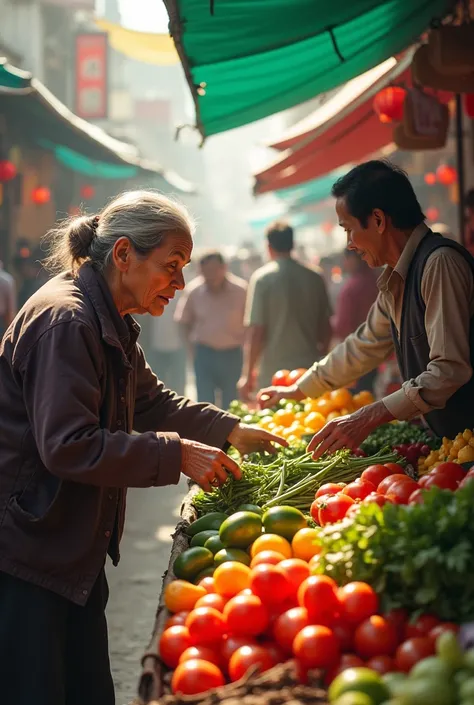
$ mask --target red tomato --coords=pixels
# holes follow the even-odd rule
[[[229,635],[224,639],[220,648],[224,662],[228,663],[233,653],[239,648],[243,646],[253,646],[258,645],[256,641],[253,637],[245,636]]]
[[[395,662],[393,658],[389,656],[385,655],[380,655],[372,658],[367,662],[366,666],[372,670],[375,671],[381,675],[392,672],[396,670],[395,666]]]
[[[373,615],[359,625],[355,631],[354,638],[355,650],[358,655],[365,659],[369,659],[378,656],[389,656],[393,655],[398,644],[397,632],[395,628],[389,621],[378,615]]]
[[[283,571],[291,585],[295,594],[296,594],[302,582],[308,578],[310,574],[310,569],[307,562],[298,558],[284,559],[279,565],[279,569]]]
[[[445,462],[437,466],[434,470],[435,474],[445,474],[454,479],[459,483],[465,478],[466,474],[462,467],[458,464],[453,462]]]
[[[443,489],[454,491],[458,488],[458,481],[454,477],[444,473],[437,473],[431,474],[431,472],[429,476],[424,484],[424,488],[429,489],[434,486]]]
[[[428,635],[430,639],[431,639],[436,643],[439,636],[445,632],[449,632],[456,633],[459,631],[459,627],[456,623],[444,622],[439,624],[432,629],[430,631]]]
[[[304,368],[299,368],[291,371],[287,376],[288,382],[287,381],[288,386],[290,386],[296,383],[302,376],[307,370]]]
[[[367,496],[362,502],[362,504],[366,504],[375,503],[382,508],[386,503],[391,503],[391,501],[388,497],[377,492],[373,492]]]
[[[341,494],[326,497],[322,500],[315,500],[311,507],[311,515],[313,512],[313,507],[317,502],[319,505],[318,520],[320,525],[323,526],[327,524],[336,522],[344,518],[349,508],[354,504],[354,500],[345,494],[339,493]]]
[[[397,463],[386,463],[385,466],[388,469],[394,474],[404,474],[404,467],[401,465]]]
[[[187,695],[193,695],[205,692],[211,689],[219,687],[225,684],[225,680],[223,675],[219,668],[213,663],[200,659],[195,659],[180,663],[172,675],[171,687],[173,693],[181,693]]]
[[[377,487],[383,480],[391,474],[393,474],[391,470],[387,467],[379,464],[380,465],[373,465],[367,468],[363,471],[361,475],[361,479],[369,481]]]
[[[416,637],[403,642],[398,648],[395,655],[395,660],[396,670],[408,673],[414,665],[423,659],[433,655],[435,652],[435,645],[432,639],[428,637]]]
[[[276,551],[272,550],[266,550],[258,553],[252,558],[251,562],[250,567],[253,568],[257,565],[262,564],[267,564],[276,565],[285,559],[284,555]]]
[[[424,498],[423,489],[424,488],[420,487],[410,494],[410,496],[408,500],[408,504],[410,505],[417,504],[423,504],[424,502]]]
[[[398,480],[412,481],[410,477],[405,474],[399,473],[395,473],[390,475],[383,480],[377,487],[377,492],[381,494],[388,495],[388,491],[393,483]]]
[[[226,604],[223,613],[227,623],[228,630],[231,634],[256,636],[263,633],[267,629],[269,622],[269,616],[268,611],[256,595],[249,596],[235,596]]]
[[[419,485],[414,481],[401,480],[393,483],[387,491],[387,498],[396,504],[408,504],[409,497],[415,490],[419,489]]]
[[[360,657],[356,655],[351,653],[342,654],[338,665],[331,669],[327,671],[324,681],[327,688],[335,678],[346,669],[353,668],[361,667],[366,666],[364,662]]]
[[[162,634],[159,643],[159,654],[164,663],[171,668],[175,668],[179,661],[181,654],[192,645],[192,639],[187,627],[183,625],[176,625],[168,628]]]
[[[195,659],[201,659],[207,661],[221,667],[221,660],[217,652],[213,649],[207,646],[191,646],[184,651],[181,655],[179,659],[179,663],[190,660]]]
[[[216,609],[220,612],[223,612],[225,606],[227,601],[224,597],[216,593],[209,593],[198,599],[196,603],[194,609],[201,607],[212,607]]]
[[[277,566],[265,564],[261,564],[252,569],[250,580],[250,587],[253,593],[259,597],[265,605],[270,605],[279,604],[291,596],[292,590],[292,586],[285,573]]]
[[[221,640],[225,633],[227,628],[226,621],[222,613],[211,607],[200,607],[191,611],[186,621],[186,625],[194,645],[203,645],[212,644]]]
[[[280,370],[275,373],[272,378],[272,383],[271,381],[272,386],[288,386],[288,376],[290,371],[285,369],[284,370]]]
[[[337,593],[341,607],[340,611],[342,618],[347,620],[350,624],[359,624],[373,615],[377,613],[379,601],[377,595],[371,586],[365,583],[356,581],[348,584],[340,588]]]
[[[263,642],[262,644],[269,654],[271,658],[274,666],[287,660],[287,656],[281,648],[275,642],[269,641],[267,642]]]
[[[293,642],[297,634],[306,626],[310,624],[308,613],[306,609],[302,607],[296,607],[289,610],[278,617],[274,625],[273,631],[275,639],[279,646],[286,652],[291,654]]]
[[[322,485],[317,491],[315,495],[316,500],[319,497],[327,495],[334,495],[340,493],[346,485],[346,483],[334,483],[330,482]]]
[[[418,482],[419,485],[422,489],[426,487],[426,483],[427,483],[431,476],[430,474],[426,474],[421,477]]]
[[[413,623],[408,622],[405,627],[405,633],[404,635],[405,639],[428,636],[432,629],[433,629],[440,624],[440,620],[434,616],[429,614],[420,615]]]
[[[408,620],[408,612],[404,609],[400,608],[398,609],[394,609],[387,612],[382,615],[385,619],[393,625],[396,631],[399,644],[404,639],[405,627]]]
[[[260,673],[272,668],[273,664],[273,659],[269,652],[262,646],[257,645],[255,646],[243,646],[237,649],[230,658],[228,669],[230,680],[234,681],[238,680],[244,676],[250,667],[257,666]]]
[[[346,653],[354,650],[354,631],[353,627],[342,620],[337,620],[332,627],[333,632],[339,642],[341,651]]]
[[[326,576],[320,575],[315,575],[308,578],[302,583],[298,591],[298,601],[300,606],[306,608],[311,621],[315,623],[326,622],[329,620],[334,620],[334,616],[340,611],[340,605],[337,593],[337,585],[334,580]]]
[[[184,626],[186,619],[189,614],[189,611],[180,611],[170,616],[166,623],[164,628],[165,630],[172,626],[180,625]]]
[[[343,487],[342,493],[350,497],[354,500],[362,500],[370,494],[376,491],[376,487],[373,483],[360,478],[350,483],[344,488]]]
[[[307,668],[320,668],[325,669],[332,668],[337,665],[340,657],[340,653],[339,644],[331,629],[327,627],[319,625],[310,625],[303,628],[294,639],[293,650],[295,657]]]
[[[215,588],[214,579],[212,576],[208,576],[204,578],[199,582],[199,585],[205,589],[207,593],[215,593]]]

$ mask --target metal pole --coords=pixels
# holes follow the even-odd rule
[[[465,207],[464,203],[465,199],[465,173],[463,135],[463,113],[461,95],[456,93],[456,111],[455,115],[456,127],[456,153],[457,163],[458,185],[458,200],[459,216],[460,242],[465,245]]]

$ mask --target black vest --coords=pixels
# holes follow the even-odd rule
[[[428,258],[439,247],[450,247],[459,252],[468,262],[474,275],[474,259],[465,248],[452,240],[430,232],[421,241],[416,250],[407,274],[403,299],[399,338],[393,319],[391,323],[391,332],[401,374],[405,381],[416,377],[426,370],[430,361],[430,350],[424,322],[426,308],[421,292],[422,275]],[[449,399],[444,409],[430,411],[425,417],[426,422],[434,433],[439,437],[446,436],[452,439],[461,431],[474,428],[474,375],[470,380],[454,394]],[[469,337],[470,341],[470,355],[471,365],[474,370],[474,319],[471,318]]]

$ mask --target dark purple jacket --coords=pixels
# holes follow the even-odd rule
[[[181,436],[221,448],[238,420],[210,405],[196,404],[167,391],[148,366],[137,340],[140,328],[130,316],[120,317],[104,278],[86,263],[75,279],[66,273],[51,280],[29,299],[6,333],[0,351],[0,570],[51,590],[79,604],[85,603],[108,552],[115,565],[119,560],[119,544],[123,529],[127,487],[146,487],[176,484],[181,474]],[[132,428],[143,435],[131,435]]]

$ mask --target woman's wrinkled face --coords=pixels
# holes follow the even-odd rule
[[[144,256],[137,253],[127,238],[120,238],[114,246],[113,260],[118,276],[115,298],[119,301],[118,306],[121,314],[130,313],[141,314],[148,313],[154,316],[161,316],[166,306],[175,295],[177,290],[182,290],[185,285],[183,269],[190,261],[193,245],[192,238],[186,233],[171,233],[166,236],[163,244]]]

